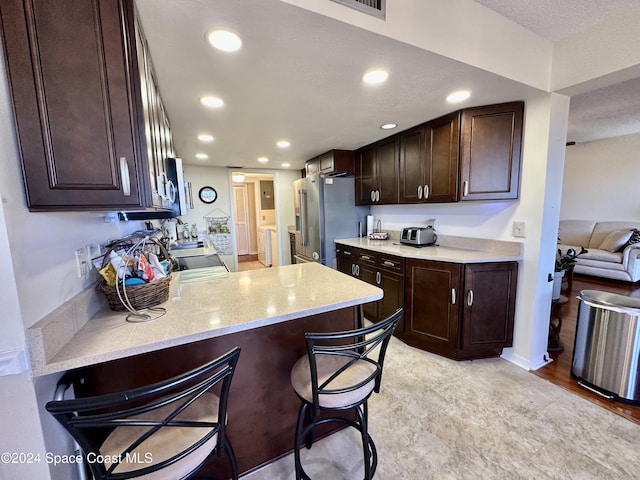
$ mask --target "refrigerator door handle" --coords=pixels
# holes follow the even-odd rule
[[[298,191],[300,203],[300,220],[301,242],[301,246],[308,246],[308,223],[307,200],[307,191],[302,189]]]

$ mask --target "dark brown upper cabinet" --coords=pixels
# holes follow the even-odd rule
[[[310,176],[320,174],[324,175],[345,174],[355,174],[355,156],[353,151],[345,150],[335,150],[335,149],[310,159],[305,164],[305,172],[306,176]]]
[[[511,103],[466,109],[462,111],[460,168],[460,200],[496,200],[517,199],[519,194],[521,149],[524,105],[521,101]]]
[[[153,207],[151,182],[161,175],[155,165],[149,165],[148,158],[159,158],[174,152],[166,129],[161,128],[163,114],[159,109],[157,100],[146,96],[150,110],[143,111],[141,77],[138,60],[134,7],[132,0],[89,0],[81,2],[69,0],[3,0],[0,5],[4,49],[10,83],[28,207],[31,211],[133,209]],[[148,122],[148,136],[158,140],[148,153],[144,122]]]
[[[389,204],[398,203],[398,136],[393,136],[360,149],[356,155],[356,180],[355,184],[356,198],[356,204],[361,205]]]
[[[457,180],[458,172],[459,144],[459,123],[460,113],[456,113],[442,117],[400,134],[399,173],[399,203],[451,202],[457,199],[458,184]]]
[[[501,200],[518,198],[519,191],[522,126],[524,102],[509,103],[461,110],[399,133],[393,136],[357,151],[356,174],[356,203],[362,205],[368,204],[419,203],[440,203],[464,200]],[[395,140],[398,144],[398,173],[385,169],[383,175],[389,185],[397,181],[399,195],[381,195],[378,201],[375,193],[380,183],[376,149],[379,144],[392,144]]]

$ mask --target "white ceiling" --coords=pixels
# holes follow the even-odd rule
[[[446,104],[444,99],[451,90],[464,87],[473,90],[473,97],[465,106],[527,99],[537,93],[535,89],[396,41],[313,13],[277,0],[212,1],[208,0],[136,0],[144,30],[148,39],[160,89],[171,122],[177,151],[186,163],[192,164],[254,168],[279,168],[286,161],[295,169],[303,168],[304,161],[332,148],[354,149],[389,135],[378,127],[383,123],[396,122],[401,130],[461,107]],[[519,23],[530,22],[532,30],[540,24],[550,29],[544,35],[559,35],[550,22],[532,21],[538,15],[554,17],[550,4],[596,4],[587,0],[520,2],[481,0],[480,2]],[[218,25],[230,28],[241,34],[244,47],[234,55],[213,50],[205,40],[205,33]],[[588,136],[590,119],[590,92],[572,98],[572,111],[577,110],[569,128]],[[386,85],[366,88],[359,79],[368,68],[383,66],[393,72]],[[221,110],[207,110],[197,102],[202,95],[217,95],[226,101]],[[638,116],[640,105],[630,104],[628,96],[618,109],[625,110],[629,126]],[[571,28],[582,28],[600,19],[601,11],[591,10],[591,15],[580,15],[580,22],[571,22]],[[211,133],[216,139],[211,145],[201,144],[195,137],[201,133]],[[611,106],[611,93],[607,91],[592,94]],[[280,150],[274,144],[281,139],[288,139],[292,145],[288,150]],[[610,123],[619,111],[614,109],[598,115]],[[197,160],[194,155],[199,152],[208,153],[209,160]],[[266,166],[257,162],[259,155],[271,159]],[[516,12],[511,12],[513,3],[520,5]],[[619,6],[630,1],[610,1]],[[546,8],[531,8],[532,3]]]

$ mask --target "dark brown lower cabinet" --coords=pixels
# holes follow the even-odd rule
[[[405,317],[401,338],[410,345],[454,359],[467,359],[500,356],[503,348],[512,344],[517,274],[517,262],[500,262],[463,264],[407,259],[406,266]]]

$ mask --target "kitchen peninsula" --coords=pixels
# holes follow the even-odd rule
[[[163,379],[206,362],[236,346],[242,349],[230,396],[229,419],[229,434],[237,456],[241,473],[270,461],[291,450],[299,401],[289,385],[290,369],[297,359],[306,353],[304,333],[308,331],[329,331],[350,329],[356,326],[358,305],[381,299],[382,290],[316,263],[305,263],[244,272],[231,272],[225,278],[197,283],[180,283],[178,278],[172,280],[170,299],[161,306],[166,308],[166,315],[149,322],[132,324],[125,321],[126,315],[103,308],[94,315],[65,343],[54,336],[65,329],[59,311],[47,316],[27,331],[34,375],[38,376],[70,370],[77,371],[85,381],[76,386],[76,395],[85,396],[115,391]]]

